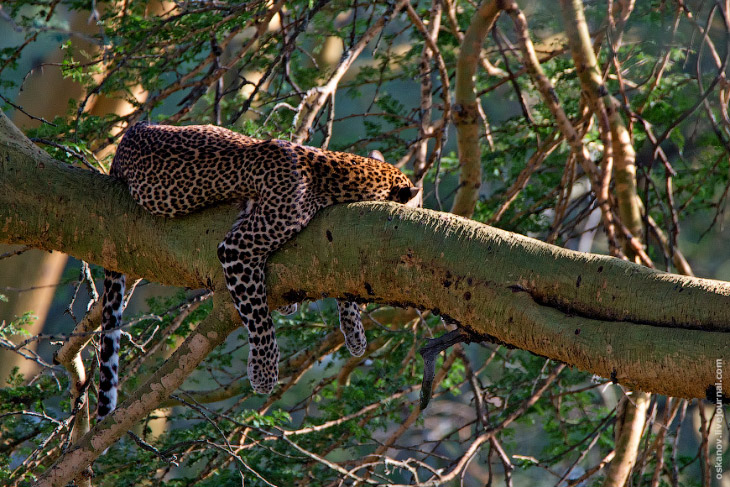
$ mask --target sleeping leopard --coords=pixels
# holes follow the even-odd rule
[[[379,157],[365,157],[304,146],[281,140],[258,140],[220,127],[208,125],[179,127],[141,122],[131,127],[119,143],[109,174],[125,183],[136,202],[153,214],[168,217],[181,216],[220,202],[235,201],[243,207],[235,223],[218,247],[218,256],[223,268],[226,284],[248,334],[249,350],[247,372],[254,392],[269,394],[278,381],[279,351],[267,302],[264,274],[267,257],[306,226],[318,210],[337,203],[357,201],[393,201],[414,206],[420,192],[402,172]],[[100,357],[100,386],[97,416],[101,420],[115,408],[117,400],[120,331],[125,283],[124,274],[106,270],[102,300],[102,335]],[[355,356],[363,355],[366,347],[366,339],[356,303],[338,302],[340,325],[348,349]],[[295,305],[279,310],[285,314],[295,311]]]

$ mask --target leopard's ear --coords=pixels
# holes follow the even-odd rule
[[[380,151],[376,150],[372,150],[368,155],[368,157],[382,162],[386,162],[385,161],[384,157]]]
[[[416,187],[402,187],[398,192],[398,201],[409,207],[417,208],[422,206],[422,188]]]

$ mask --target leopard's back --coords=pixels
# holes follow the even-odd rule
[[[246,176],[250,158],[246,155],[265,142],[222,128],[208,125],[179,127],[166,125],[154,125],[142,122],[136,124],[128,130],[119,145],[109,174],[125,182],[135,200],[153,214],[165,216],[177,216],[193,212],[221,201],[250,198],[254,193]]]
[[[281,140],[259,140],[213,125],[175,126],[141,123],[136,124],[128,130],[120,143],[109,173],[126,183],[135,200],[153,214],[172,217],[187,214],[222,201],[233,200],[257,200],[273,196],[284,187],[306,186],[321,207],[340,202],[368,200],[388,200],[399,201],[403,199],[392,193],[393,188],[410,188],[410,181],[394,166],[368,157],[305,146]]]

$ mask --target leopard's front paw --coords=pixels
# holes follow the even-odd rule
[[[249,352],[247,371],[250,383],[254,391],[261,394],[270,394],[278,382],[278,372],[279,350],[275,342],[273,346],[265,347],[256,347],[252,346]]]
[[[356,303],[348,302],[338,302],[338,307],[341,330],[345,338],[345,343],[348,349],[353,356],[358,357],[363,355],[367,346],[367,341],[364,329],[362,324],[359,307]]]

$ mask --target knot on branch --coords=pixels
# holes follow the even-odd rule
[[[453,118],[454,124],[458,126],[469,125],[477,125],[479,118],[478,108],[476,103],[463,104],[458,103],[453,104]]]

